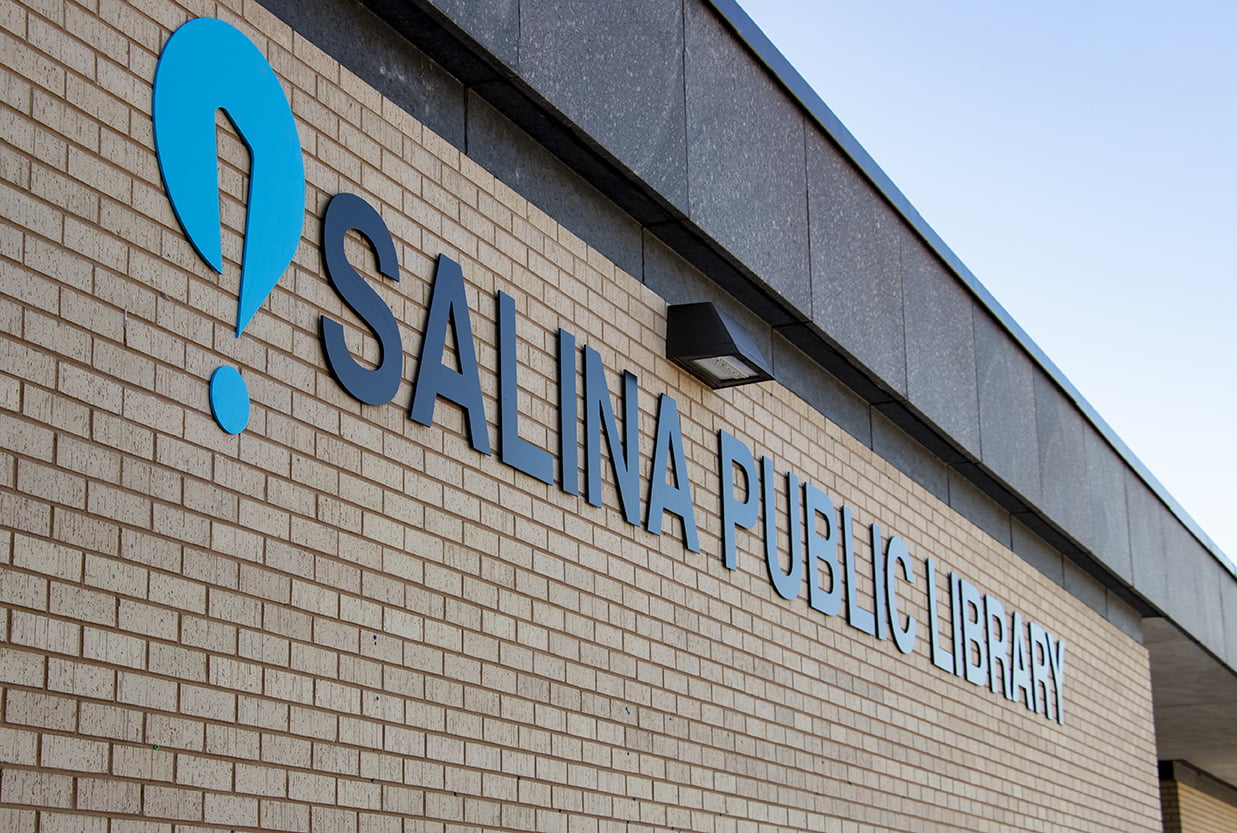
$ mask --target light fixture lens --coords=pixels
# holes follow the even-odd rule
[[[695,365],[721,382],[731,382],[759,375],[759,371],[737,357],[723,355],[691,360]]]

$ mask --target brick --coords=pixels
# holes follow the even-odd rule
[[[47,462],[52,461],[54,433],[43,425],[20,419],[5,413],[0,413],[0,432],[5,438],[5,447],[15,453]]]
[[[169,782],[173,779],[174,753],[163,749],[155,749],[151,746],[130,746],[118,745],[113,747],[112,772],[116,776],[135,779],[145,782]]]
[[[148,668],[151,673],[186,680],[206,682],[208,655],[204,652],[175,645],[160,643],[151,643],[148,647]]]
[[[48,607],[50,613],[68,617],[74,617],[83,621],[104,625],[115,626],[117,619],[115,598],[109,594],[92,590],[76,585],[70,585],[59,582],[52,582]]]
[[[92,483],[86,508],[92,513],[131,526],[145,527],[150,525],[151,511],[151,501],[123,490],[103,486],[97,483]]]
[[[203,820],[203,793],[197,790],[149,785],[143,785],[143,813],[149,817],[176,819],[199,821]]]
[[[107,743],[82,738],[44,735],[41,743],[40,764],[44,767],[77,771],[96,772],[107,772],[109,764],[109,748]]]
[[[171,823],[130,819],[112,818],[111,823],[110,833],[172,833],[172,827]]]
[[[146,645],[145,641],[135,637],[113,631],[102,630],[88,626],[84,630],[82,641],[83,647],[82,656],[87,659],[103,661],[108,664],[140,669],[146,667]]]
[[[62,732],[74,732],[77,727],[77,701],[73,698],[48,694],[40,691],[24,691],[15,689],[8,692],[5,699],[5,721],[11,724],[44,728]]]
[[[120,671],[117,680],[117,700],[123,703],[170,712],[177,709],[177,687],[174,681],[157,678],[144,674]]]
[[[57,387],[60,393],[89,404],[92,408],[104,410],[116,414],[121,412],[123,390],[120,381],[105,375],[66,363],[60,363]]]
[[[302,768],[307,768],[311,765],[312,757],[312,743],[302,739],[278,735],[264,734],[262,741],[262,761],[267,763],[282,764],[289,767]],[[290,783],[296,780],[298,773],[289,772]],[[333,795],[334,787],[330,787]]]
[[[356,833],[358,818],[355,811],[318,806],[312,806],[311,811],[311,829],[329,829],[346,833]]]
[[[309,815],[310,809],[307,805],[284,801],[259,800],[260,825],[264,830],[281,831],[290,831],[294,833],[309,833]]]
[[[263,692],[263,670],[261,666],[224,657],[212,657],[210,661],[210,682],[212,686],[257,694]]]
[[[78,778],[77,783],[77,809],[107,813],[111,815],[136,815],[141,813],[141,785],[136,782],[124,781],[112,778]]]
[[[205,731],[203,721],[187,719],[163,714],[152,714],[148,716],[146,730],[146,740],[160,749],[171,749],[203,752]]]
[[[78,724],[80,734],[131,742],[142,742],[144,717],[141,711],[108,704],[89,702],[82,702]]]
[[[247,697],[242,695],[238,697],[238,724],[274,730],[287,730],[289,725],[289,710],[287,705],[262,698]]]
[[[84,556],[82,552],[54,542],[19,534],[14,536],[13,555],[13,564],[17,566],[76,582],[82,580]]]
[[[188,786],[200,787],[211,790],[226,791],[232,789],[233,765],[230,761],[207,758],[195,755],[177,754],[176,775],[177,783]]]
[[[110,700],[115,694],[115,670],[95,664],[50,657],[47,667],[48,688],[53,691],[65,692],[81,697],[91,697]]]
[[[0,800],[12,804],[19,804],[40,807],[70,807],[73,799],[73,780],[70,776],[47,772],[6,768],[0,774]]]
[[[122,630],[167,640],[175,640],[179,633],[179,615],[176,610],[127,599],[120,599],[116,620]]]
[[[232,654],[236,653],[237,637],[237,628],[233,625],[195,616],[183,615],[181,619],[181,640],[183,644],[222,654]]]
[[[267,664],[283,667],[288,667],[290,656],[290,644],[287,639],[262,631],[243,630],[239,632],[238,647],[238,652],[240,656]]]
[[[206,588],[200,584],[162,573],[153,573],[150,577],[149,593],[148,597],[150,601],[171,607],[179,611],[189,611],[197,613],[205,613],[206,603]]]
[[[100,817],[81,816],[77,814],[46,812],[41,814],[40,821],[40,833],[107,833],[108,828],[107,819]]]
[[[0,644],[0,682],[42,688],[45,675],[45,658],[39,653]],[[12,613],[9,618],[16,618],[17,613]]]
[[[34,810],[23,810],[7,807],[0,807],[0,827],[12,833],[36,833],[36,814]]]
[[[36,732],[32,731],[8,727],[0,727],[0,762],[30,767],[37,765],[38,736]]]
[[[81,626],[74,623],[22,611],[12,611],[11,616],[11,640],[14,644],[28,646],[45,652],[66,655],[77,655],[81,653]]]
[[[52,537],[57,540],[72,547],[79,547],[93,554],[116,555],[118,551],[119,531],[116,525],[93,516],[61,507],[57,507],[53,512]]]
[[[40,575],[35,575],[8,568],[0,568],[0,600],[9,605],[24,607],[34,610],[46,611],[48,603],[48,580]]]
[[[127,563],[113,558],[108,558],[86,553],[84,569],[84,584],[135,598],[145,598],[147,594],[148,571],[139,565]]]
[[[208,612],[211,617],[251,627],[260,627],[262,606],[260,601],[243,595],[212,587],[208,592]]]
[[[201,686],[182,684],[180,688],[180,708],[182,713],[223,722],[234,722],[236,717],[236,696],[230,692]]]

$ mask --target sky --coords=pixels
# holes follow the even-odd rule
[[[738,0],[742,6],[943,239],[1228,557],[1237,557],[1237,442],[1232,431],[1237,398],[1237,4],[1226,0],[1044,0],[1034,3],[991,0]]]

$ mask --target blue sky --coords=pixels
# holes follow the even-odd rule
[[[1225,553],[1237,555],[1237,440],[1233,435],[1237,381],[1237,3],[1193,0],[1172,3],[1102,0],[1049,0],[1037,3],[895,0],[738,0],[752,17],[934,228]]]

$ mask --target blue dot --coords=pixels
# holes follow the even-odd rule
[[[209,385],[209,394],[211,409],[215,420],[224,431],[230,434],[238,434],[246,428],[250,414],[250,401],[247,387],[238,370],[230,366],[225,366],[217,369],[212,376]]]

